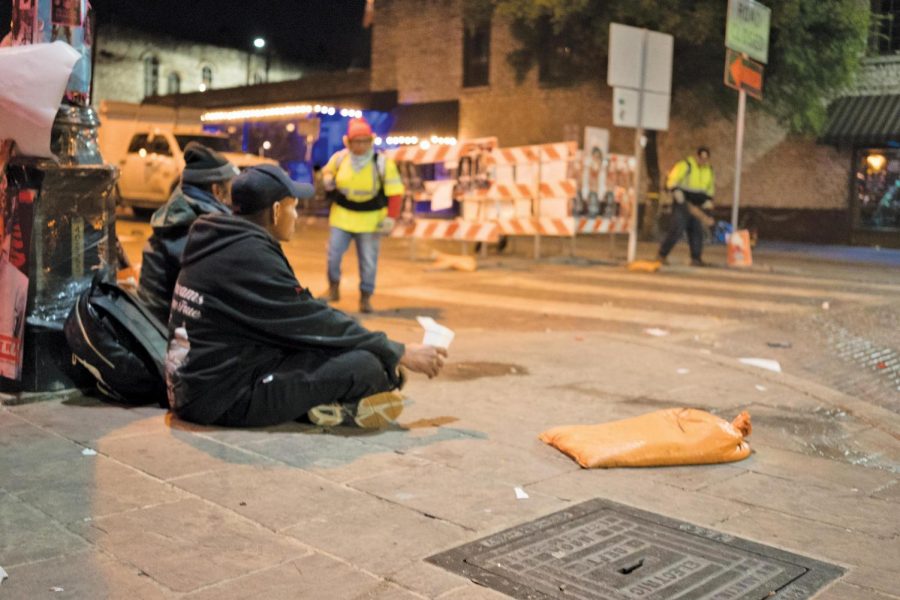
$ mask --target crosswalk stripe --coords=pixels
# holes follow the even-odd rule
[[[832,286],[844,288],[861,288],[883,292],[900,293],[900,286],[896,285],[862,281],[850,279],[824,279],[805,276],[747,270],[716,268],[700,269],[695,268],[678,272],[677,276],[695,280],[707,280],[719,278],[724,278],[747,281],[755,280],[797,284],[811,286]]]
[[[561,275],[582,280],[586,279],[624,284],[633,283],[651,284],[661,287],[689,287],[693,289],[719,290],[733,292],[735,296],[742,294],[764,294],[770,296],[797,297],[812,299],[839,299],[856,302],[870,302],[882,297],[878,294],[868,294],[842,291],[820,287],[780,287],[776,284],[767,284],[750,281],[721,281],[699,278],[683,278],[673,275],[656,275],[633,273],[619,273],[611,271],[568,271],[552,274]]]
[[[554,282],[550,283],[545,280],[531,279],[516,277],[501,277],[491,281],[492,284],[530,290],[546,290],[551,289],[555,292],[598,296],[625,299],[630,300],[638,304],[642,302],[659,302],[695,306],[702,306],[736,310],[753,311],[765,313],[779,313],[784,314],[801,312],[812,308],[809,304],[805,305],[782,302],[772,302],[743,298],[738,289],[732,297],[702,295],[689,292],[670,292],[666,291],[603,286]]]
[[[537,299],[443,288],[400,287],[381,289],[383,294],[428,301],[438,304],[442,303],[519,311],[537,314],[605,320],[632,323],[647,326],[665,326],[672,325],[680,328],[701,331],[716,329],[736,323],[734,321],[715,317],[650,310],[599,305],[591,303],[579,303],[541,300]]]

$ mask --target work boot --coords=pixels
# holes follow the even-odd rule
[[[709,267],[710,263],[706,262],[701,259],[692,259],[690,265],[696,267]]]
[[[330,282],[328,291],[326,293],[319,297],[319,299],[330,303],[333,302],[337,302],[340,300],[339,289],[339,283]]]
[[[355,403],[333,403],[316,406],[309,410],[307,416],[312,423],[321,427],[334,427],[342,425],[355,425],[361,428],[370,429],[379,429],[387,427],[394,422],[403,410],[403,396],[397,391],[389,391],[366,397]]]
[[[661,254],[658,254],[656,260],[658,262],[665,266],[668,266],[669,264],[667,257]]]
[[[374,312],[371,302],[371,293],[362,292],[360,297],[359,308],[359,312],[368,314]]]

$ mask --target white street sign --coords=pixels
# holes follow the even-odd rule
[[[608,65],[608,84],[612,87],[639,89],[666,94],[671,94],[672,62],[674,38],[670,35],[614,23],[610,27],[610,41]],[[647,37],[646,44],[646,54],[642,62],[644,38],[645,33]]]
[[[668,130],[670,106],[670,95],[644,92],[643,97],[643,105],[641,113],[642,128],[660,131]],[[613,91],[613,125],[621,127],[638,127],[638,99],[640,95],[639,91],[616,87]]]

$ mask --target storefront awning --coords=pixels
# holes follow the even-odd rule
[[[882,144],[892,141],[900,141],[900,95],[879,95],[877,96],[856,96],[839,98],[830,105],[828,119],[822,138],[823,142],[832,144],[869,145]]]

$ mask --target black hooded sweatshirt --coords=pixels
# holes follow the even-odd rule
[[[395,384],[398,363],[405,350],[403,345],[389,340],[384,333],[368,331],[347,315],[316,299],[299,284],[279,244],[266,230],[238,216],[210,215],[199,218],[190,229],[173,298],[169,329],[170,345],[166,368],[170,406],[181,417],[197,423],[213,423],[238,400],[251,393],[253,383],[276,366],[288,354],[314,349],[336,351],[367,350],[379,358]]]

